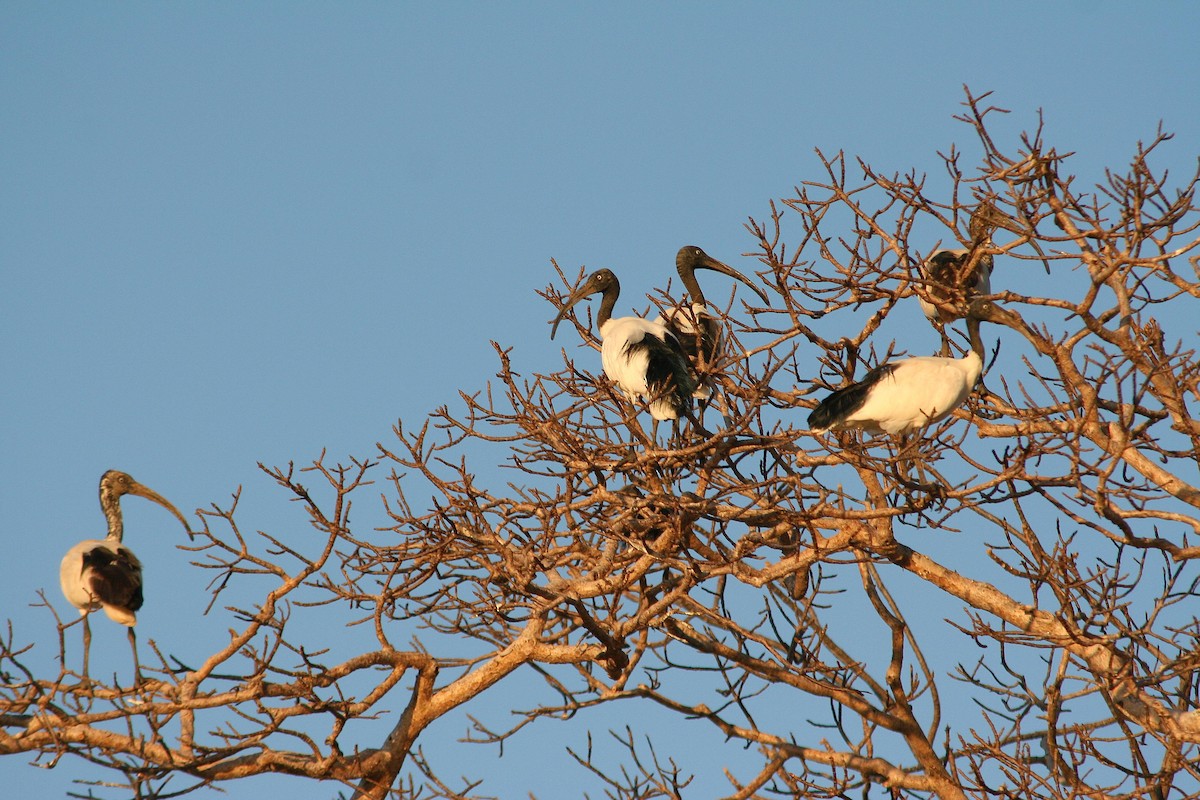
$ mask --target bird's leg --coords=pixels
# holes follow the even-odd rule
[[[89,621],[89,614],[85,613],[82,618],[83,628],[83,658],[82,675],[85,682],[89,681],[89,658],[91,639],[91,635]]]
[[[713,391],[717,394],[717,405],[722,417],[726,429],[731,429],[733,426],[733,420],[730,412],[728,400],[723,389],[714,387]]]
[[[712,435],[703,425],[699,417],[692,412],[688,411],[686,415],[689,421],[692,425],[695,431],[702,437],[707,439],[712,437]],[[676,419],[676,424],[679,422]]]
[[[136,635],[134,627],[130,626],[127,630],[133,658],[134,668],[135,686],[139,686],[144,682],[140,671],[140,664],[138,656],[136,641]]]
[[[671,433],[670,446],[674,448],[682,448],[687,445],[682,424],[682,419],[676,416],[671,423]],[[696,430],[703,430],[699,424],[693,411],[687,411],[683,414]]]
[[[699,397],[695,398],[696,412],[696,420],[702,420],[705,412],[709,404],[710,400],[708,397]]]
[[[905,447],[908,457],[910,466],[915,465],[917,482],[919,486],[926,487],[929,485],[924,461],[920,453],[920,437],[916,435],[906,436],[905,435],[906,442]]]
[[[901,471],[902,478],[908,486],[920,486],[923,475],[923,471],[919,463],[917,464],[918,480],[914,483],[912,479],[912,469],[914,461],[913,453],[917,449],[916,444],[918,440],[914,437],[910,439],[906,434],[897,434],[897,458]]]
[[[639,407],[635,398],[630,398],[631,411],[625,415],[624,421],[631,435],[626,445],[626,454],[618,462],[618,467],[622,464],[636,463],[639,457],[639,440],[646,441],[645,432],[639,421]]]
[[[915,465],[917,484],[924,488],[929,487],[930,483],[925,468],[924,460],[920,457],[917,437],[913,437],[906,446],[909,451],[909,465]]]
[[[899,443],[897,457],[900,468],[900,480],[907,490],[923,491],[934,497],[944,497],[945,487],[937,482],[929,480],[924,459],[920,454],[920,435],[897,434]],[[912,473],[915,464],[916,474],[915,479]]]

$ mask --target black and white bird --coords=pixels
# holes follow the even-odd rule
[[[943,343],[941,355],[948,356],[950,351],[944,328],[945,324],[964,317],[962,310],[974,297],[991,294],[991,277],[994,266],[992,235],[996,228],[1007,225],[1007,220],[989,200],[982,200],[972,214],[969,224],[970,247],[938,250],[922,264],[922,273],[925,280],[925,295],[917,295],[923,312],[942,336]]]
[[[641,400],[647,401],[656,432],[658,421],[691,417],[694,384],[685,352],[679,340],[660,322],[633,316],[611,318],[619,294],[620,284],[612,270],[602,269],[593,274],[565,300],[563,307],[553,321],[551,339],[555,336],[559,324],[570,308],[584,298],[596,294],[603,296],[595,319],[602,343],[601,354],[604,373],[635,405]]]
[[[136,614],[143,604],[143,585],[142,566],[139,560],[123,542],[123,520],[119,499],[126,494],[133,494],[150,500],[166,508],[182,522],[188,534],[193,535],[185,518],[169,501],[123,472],[109,469],[102,477],[99,486],[100,505],[107,520],[108,532],[106,538],[84,540],[70,548],[62,560],[60,568],[60,583],[64,596],[82,615],[84,644],[83,675],[87,677],[91,635],[88,620],[91,611],[102,610],[112,620],[127,627],[135,665],[135,673],[140,681],[134,629]]]
[[[722,273],[742,283],[753,291],[767,304],[768,299],[765,293],[734,268],[709,256],[699,247],[690,245],[679,249],[676,258],[676,269],[690,298],[690,304],[665,311],[656,321],[662,324],[677,337],[685,352],[692,370],[695,387],[693,395],[697,401],[702,414],[715,390],[714,373],[724,355],[724,342],[722,334],[722,322],[710,311],[695,274],[697,269],[705,269]],[[722,414],[729,417],[722,400]]]
[[[981,376],[983,348],[979,332],[980,321],[1006,322],[1014,325],[1020,322],[1020,317],[989,302],[976,300],[972,304],[965,318],[971,349],[961,358],[931,356],[913,357],[887,363],[869,371],[862,380],[835,391],[821,401],[808,416],[808,426],[814,435],[832,430],[859,429],[872,433],[905,434],[943,420],[966,400]]]

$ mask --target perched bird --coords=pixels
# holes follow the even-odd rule
[[[961,308],[974,297],[991,294],[991,276],[994,266],[991,236],[997,227],[1008,226],[1007,220],[989,200],[982,200],[972,214],[969,223],[970,248],[940,249],[927,259],[922,267],[927,297],[919,295],[918,299],[923,312],[942,336],[943,344],[941,355],[948,356],[950,351],[944,328],[945,323],[962,318]]]
[[[660,420],[677,421],[680,416],[690,417],[694,384],[684,350],[678,339],[660,322],[631,316],[613,319],[611,315],[620,291],[619,281],[611,270],[601,269],[590,276],[581,287],[569,296],[553,322],[551,339],[568,310],[585,297],[601,293],[602,299],[596,321],[602,343],[601,354],[604,372],[633,404],[644,398],[654,421],[655,434]]]
[[[110,619],[127,627],[135,665],[135,674],[140,681],[135,635],[136,613],[143,605],[143,583],[141,562],[123,542],[123,521],[120,503],[121,495],[132,494],[154,501],[168,510],[180,520],[191,537],[191,531],[184,516],[162,496],[120,471],[110,469],[102,476],[99,486],[99,500],[108,525],[107,538],[84,540],[70,548],[62,560],[60,568],[60,583],[64,596],[82,614],[84,643],[83,674],[87,678],[91,636],[88,617],[91,612],[102,609]]]
[[[873,433],[904,434],[941,421],[963,403],[981,376],[983,347],[978,331],[982,320],[1019,324],[1020,317],[987,301],[976,300],[971,306],[965,319],[971,348],[963,358],[931,356],[909,358],[888,363],[870,370],[862,380],[833,392],[819,403],[808,416],[808,424],[812,433],[819,434],[832,430],[859,429]]]
[[[723,354],[722,322],[710,312],[695,274],[697,269],[706,269],[722,273],[741,282],[753,291],[767,304],[768,300],[766,294],[735,269],[711,257],[698,247],[689,245],[679,249],[676,258],[676,269],[691,300],[689,305],[667,310],[656,319],[678,338],[686,354],[693,373],[695,388],[693,395],[698,402],[702,414],[714,392],[715,382],[712,376]],[[728,414],[722,403],[722,412],[728,424]]]

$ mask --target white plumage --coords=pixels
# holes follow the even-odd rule
[[[965,319],[971,349],[961,358],[930,356],[908,358],[888,363],[871,370],[862,380],[833,392],[819,403],[809,415],[808,424],[812,433],[817,434],[831,430],[858,429],[876,433],[903,434],[943,420],[965,401],[981,377],[983,349],[978,327],[983,320],[1002,323],[1015,328],[1023,324],[1018,315],[1000,308],[990,301],[976,300],[970,304]]]
[[[672,342],[679,344],[673,335],[662,323],[631,316],[606,320],[600,327],[602,364],[606,375],[622,390],[631,401],[646,400],[652,417],[657,420],[673,420],[678,418],[686,403],[682,403],[672,389],[670,379],[654,382],[650,376],[661,370],[673,378],[672,365],[658,366],[651,361],[661,357],[669,361],[676,348],[671,346]]]
[[[105,539],[80,541],[67,552],[60,565],[60,582],[64,597],[84,615],[102,609],[108,617],[119,624],[130,626],[136,625],[136,613],[143,604],[141,563],[129,548],[118,541]]]
[[[82,614],[84,643],[83,676],[87,677],[91,635],[88,617],[91,612],[102,609],[111,620],[128,627],[128,634],[134,657],[135,671],[140,681],[140,671],[137,665],[136,639],[134,629],[137,611],[143,606],[143,579],[141,562],[123,542],[123,520],[119,499],[126,494],[138,495],[161,505],[177,517],[191,536],[191,532],[183,515],[162,496],[120,471],[110,469],[102,476],[99,486],[99,500],[108,524],[107,538],[83,540],[68,550],[60,564],[60,584],[64,597]]]
[[[809,428],[815,434],[837,429],[858,428],[868,432],[896,434],[904,433],[941,421],[963,403],[979,379],[982,369],[982,358],[973,350],[963,358],[915,357],[889,363],[871,370],[862,381],[836,391],[823,400],[809,416]]]
[[[710,311],[695,274],[697,269],[706,269],[722,273],[739,281],[751,289],[767,304],[769,298],[743,275],[731,267],[711,257],[697,246],[685,246],[676,253],[676,269],[691,300],[689,305],[666,310],[656,321],[662,324],[678,339],[686,354],[693,376],[695,387],[693,394],[703,409],[713,394],[714,382],[712,375],[724,353],[722,323]]]
[[[558,325],[570,308],[584,297],[599,293],[604,295],[596,319],[602,343],[601,356],[605,373],[633,404],[645,399],[655,421],[674,420],[691,414],[693,382],[682,345],[662,322],[632,316],[613,319],[611,314],[619,294],[619,282],[610,270],[602,269],[590,276],[586,282],[567,299],[553,322],[552,339],[556,333]]]
[[[996,228],[1010,224],[989,200],[980,201],[971,216],[969,224],[970,247],[938,250],[922,264],[922,273],[925,280],[924,292],[917,296],[923,312],[942,336],[941,356],[950,356],[950,347],[943,328],[945,324],[964,317],[963,309],[977,297],[991,294],[991,277],[994,267],[991,235]]]

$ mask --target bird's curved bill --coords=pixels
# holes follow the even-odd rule
[[[753,291],[761,298],[764,303],[768,303],[769,299],[765,293],[745,276],[734,268],[724,263],[710,257],[706,257],[701,263],[702,267],[719,272],[737,280]]]
[[[556,334],[558,326],[565,317],[567,313],[573,306],[590,293],[589,287],[586,285],[570,295],[565,301],[561,309],[552,322],[552,326],[551,339],[553,340]]]
[[[190,539],[194,539],[194,533],[190,528],[186,519],[180,511],[164,497],[153,490],[135,481],[129,487],[128,493],[136,495],[152,501],[160,505],[172,513],[183,525]]]

